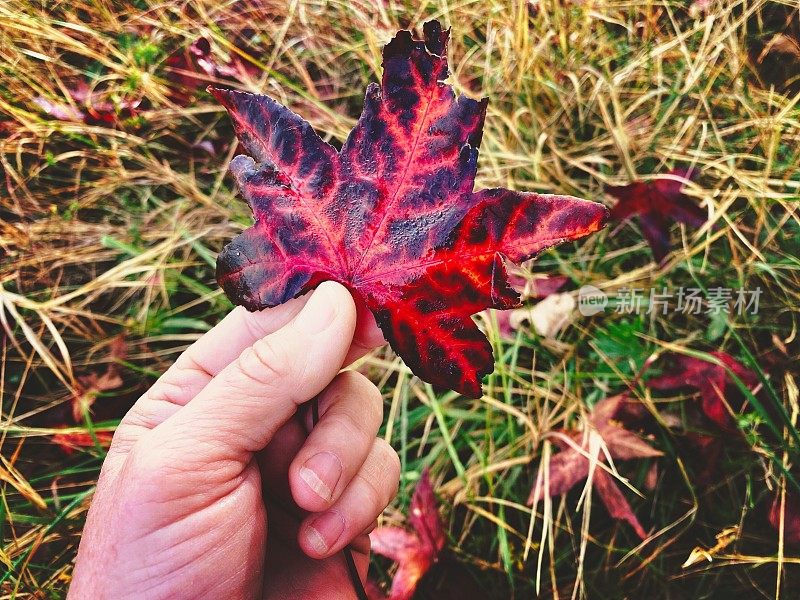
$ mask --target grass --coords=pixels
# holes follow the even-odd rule
[[[798,401],[798,307],[800,303],[800,137],[798,15],[796,3],[755,0],[696,2],[502,2],[498,0],[224,2],[196,0],[168,3],[91,0],[46,4],[16,0],[0,3],[0,157],[5,182],[0,197],[0,280],[2,431],[0,435],[0,593],[8,598],[63,597],[88,503],[103,455],[100,445],[66,454],[50,440],[71,419],[72,399],[87,393],[79,378],[117,361],[124,384],[98,394],[76,431],[110,432],[123,413],[185,347],[231,308],[212,278],[215,254],[250,218],[225,171],[237,148],[224,112],[206,93],[178,86],[167,62],[202,35],[209,39],[217,63],[247,64],[237,87],[268,93],[308,119],[326,140],[340,144],[357,118],[367,83],[380,77],[380,50],[397,29],[437,17],[453,27],[449,56],[457,90],[490,97],[477,186],[566,193],[611,203],[603,188],[664,173],[673,166],[695,166],[699,174],[688,191],[708,211],[709,221],[701,230],[672,227],[674,251],[662,267],[655,264],[635,224],[614,224],[600,235],[544,253],[528,271],[569,276],[569,291],[588,283],[612,293],[623,288],[727,287],[763,290],[759,315],[628,315],[612,311],[593,317],[577,317],[555,340],[522,327],[511,341],[500,337],[491,314],[479,316],[494,344],[497,366],[479,401],[432,391],[385,349],[361,365],[384,390],[387,418],[383,433],[400,453],[403,469],[401,492],[385,517],[399,523],[421,469],[431,467],[451,540],[447,554],[422,583],[420,598],[479,597],[716,598],[739,592],[766,598],[791,598],[800,581],[800,550],[766,522],[772,498],[795,493]],[[617,465],[632,487],[624,492],[651,536],[643,543],[580,488],[531,509],[525,504],[541,459],[551,453],[553,431],[584,425],[588,410],[602,397],[630,389],[653,413],[646,432],[662,452],[654,488],[645,488],[649,464],[634,461]],[[737,421],[741,435],[721,434],[699,419],[690,394],[653,394],[636,377],[648,360],[658,372],[664,352],[705,353],[722,348],[759,374],[763,383]],[[112,122],[55,120],[42,109],[42,100],[87,112],[68,92],[83,81],[111,106]],[[700,478],[706,457],[688,442],[698,430],[723,438],[721,460],[709,479]],[[378,558],[371,573],[385,584],[392,567]],[[127,355],[109,357],[112,340],[125,335]],[[687,558],[705,548],[708,556],[684,568]],[[142,99],[134,115],[125,106]]]

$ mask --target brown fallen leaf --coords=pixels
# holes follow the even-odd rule
[[[568,277],[560,275],[550,276],[546,275],[536,276],[531,279],[523,277],[510,269],[509,274],[510,282],[514,288],[520,291],[522,300],[533,299],[545,299],[556,293],[569,281]],[[511,310],[491,310],[495,317],[500,335],[506,338],[512,338],[523,322],[529,320],[531,307],[526,306],[519,309]]]
[[[641,410],[641,404],[631,402],[625,394],[604,398],[591,410],[585,431],[562,431],[554,440],[560,451],[552,456],[547,467],[547,489],[545,489],[545,466],[541,464],[527,504],[535,506],[545,494],[552,496],[563,494],[591,475],[594,489],[612,517],[629,523],[641,540],[646,538],[647,534],[611,475],[599,465],[607,461],[606,453],[613,459],[623,460],[662,456],[661,452],[633,432],[623,427],[618,420],[628,409],[637,412]]]
[[[530,322],[537,333],[541,336],[547,338],[553,338],[567,325],[571,322],[577,304],[572,294],[564,293],[562,294],[553,294],[533,306],[529,312]]]

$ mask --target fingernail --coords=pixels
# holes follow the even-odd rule
[[[299,475],[304,482],[319,496],[326,501],[331,501],[333,497],[333,492],[341,476],[343,470],[343,466],[340,459],[332,453],[328,452],[320,452],[306,461],[299,471]]]
[[[331,292],[330,284],[322,283],[317,289],[313,291],[311,297],[296,318],[297,327],[306,332],[312,334],[319,333],[328,328],[333,321],[337,312],[337,308]]]
[[[332,546],[334,546],[344,531],[345,525],[343,517],[337,512],[333,511],[329,511],[316,518],[306,528],[304,534],[311,548],[319,555],[325,555]]]

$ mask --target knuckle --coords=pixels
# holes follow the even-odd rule
[[[388,500],[385,500],[386,493],[380,489],[379,480],[375,480],[375,478],[368,473],[359,473],[358,476],[364,484],[363,496],[362,497],[366,506],[373,507],[380,510],[388,504]]]
[[[135,482],[143,483],[157,477],[163,477],[164,474],[174,468],[173,461],[169,460],[168,455],[161,451],[155,451],[141,440],[138,440],[132,447],[126,461],[125,468],[125,474],[128,479]]]
[[[349,445],[357,447],[369,448],[371,439],[373,438],[374,432],[368,431],[364,424],[362,415],[359,409],[355,406],[343,404],[336,409],[331,411],[330,418],[332,428],[342,433],[342,438],[346,440],[351,440]]]
[[[399,457],[390,444],[381,438],[376,438],[373,447],[371,458],[365,465],[364,478],[376,496],[377,502],[381,507],[385,507],[397,493],[399,485],[400,467],[401,467]]]
[[[241,354],[237,362],[238,369],[247,379],[263,385],[271,385],[278,381],[286,381],[292,373],[292,367],[285,353],[277,348],[272,338],[268,336],[259,340]]]
[[[239,317],[243,323],[249,335],[254,339],[261,339],[273,332],[266,327],[261,313],[251,313],[243,307],[239,306],[233,310],[239,310],[240,314]]]
[[[399,482],[401,471],[401,462],[398,454],[394,448],[387,441],[382,438],[377,438],[378,441],[379,453],[384,461],[382,466],[385,477],[392,483],[391,492],[387,502],[396,495],[399,488]]]

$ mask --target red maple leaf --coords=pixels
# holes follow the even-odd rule
[[[384,48],[382,85],[369,85],[362,115],[339,152],[320,138],[306,121],[266,96],[213,88],[209,89],[229,111],[239,140],[250,156],[237,156],[230,167],[257,222],[222,250],[217,263],[217,279],[233,302],[257,311],[305,293],[326,279],[345,284],[373,313],[388,342],[417,376],[439,387],[454,389],[476,398],[481,394],[481,378],[493,370],[492,348],[470,316],[486,308],[510,308],[518,305],[519,295],[509,286],[503,257],[518,263],[557,243],[580,238],[601,228],[608,212],[602,205],[571,197],[520,193],[498,188],[472,192],[487,101],[457,96],[443,81],[448,75],[446,49],[448,35],[435,20],[424,25],[425,41],[415,41],[409,31],[402,31]]]
[[[670,251],[669,227],[672,221],[677,221],[695,227],[701,227],[706,220],[706,213],[692,199],[682,192],[683,183],[691,178],[693,172],[683,169],[675,169],[669,172],[669,178],[660,178],[653,181],[636,181],[624,186],[611,186],[606,188],[607,192],[619,200],[611,209],[611,219],[620,221],[633,216],[637,217],[644,237],[650,246],[656,261],[661,262]]]
[[[646,380],[646,384],[649,388],[657,390],[675,390],[687,387],[696,389],[700,392],[702,412],[722,429],[729,429],[731,425],[730,411],[727,407],[730,403],[729,399],[736,394],[737,387],[724,367],[701,359],[680,354],[669,354],[673,365],[663,375]],[[758,382],[758,377],[726,353],[717,351],[709,353],[725,365],[749,388],[753,388]]]
[[[550,496],[564,494],[577,484],[592,475],[592,485],[611,516],[616,519],[628,522],[642,540],[648,536],[628,502],[611,475],[604,470],[600,464],[606,462],[606,455],[600,445],[591,443],[591,435],[598,435],[612,459],[622,460],[661,456],[661,452],[653,448],[636,434],[623,427],[617,419],[623,418],[626,412],[634,414],[641,410],[641,404],[629,401],[624,394],[602,399],[592,410],[588,420],[588,427],[582,432],[572,430],[561,432],[554,440],[561,450],[550,458],[547,468],[547,489],[545,489],[545,474],[544,465],[540,466],[534,487],[528,499],[528,504],[534,507],[547,492]]]
[[[413,595],[419,581],[436,561],[445,544],[446,540],[442,521],[438,511],[436,498],[426,469],[418,482],[411,501],[408,521],[414,531],[410,532],[402,528],[389,526],[379,527],[370,533],[371,550],[377,554],[385,556],[398,563],[398,568],[393,579],[389,600],[409,600]]]

